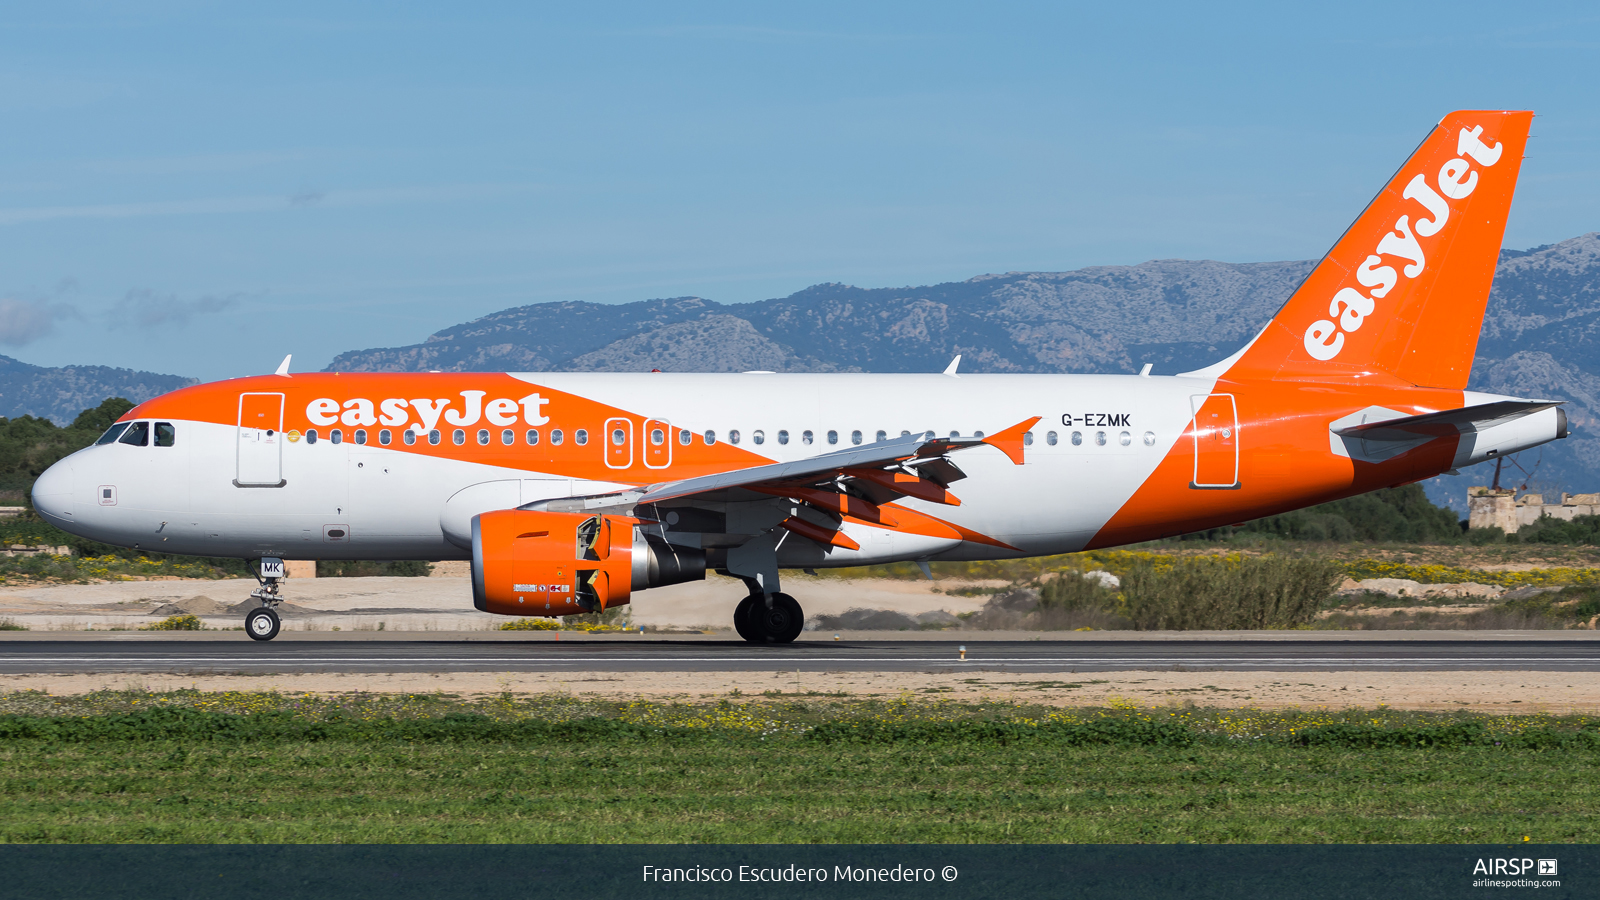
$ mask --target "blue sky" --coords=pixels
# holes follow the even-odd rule
[[[692,294],[731,304],[780,296],[822,281],[877,287],[936,283],[997,271],[1053,270],[1179,257],[1242,262],[1319,256],[1443,113],[1456,108],[1531,108],[1540,113],[1505,243],[1520,249],[1600,229],[1600,100],[1593,86],[1600,13],[1584,4],[1264,4],[1203,9],[1199,4],[547,4],[210,4],[0,5],[0,352],[36,364],[100,363],[213,379],[269,371],[290,351],[298,369],[319,368],[342,350],[420,342],[434,330],[506,307],[555,300],[618,302]]]

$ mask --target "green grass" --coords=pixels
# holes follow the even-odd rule
[[[1001,703],[883,702],[815,697],[692,705],[591,703],[561,696],[464,702],[445,697],[353,695],[337,698],[181,693],[50,698],[39,694],[0,694],[0,840],[43,842],[1501,842],[1593,842],[1600,838],[1600,721],[1587,717],[1432,715],[1381,711],[1329,713],[1207,709],[1054,711]]]
[[[109,692],[62,698],[18,691],[0,696],[0,841],[61,842],[1373,842],[1598,841],[1600,829],[1600,718],[1367,711],[1263,713],[1252,709],[1046,709],[1008,703],[796,697],[686,705],[584,701],[562,695],[471,701],[425,695],[317,697],[271,693]]]

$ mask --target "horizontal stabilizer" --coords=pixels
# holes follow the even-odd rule
[[[1505,400],[1456,409],[1334,428],[1333,433],[1342,437],[1357,438],[1364,441],[1413,442],[1418,440],[1480,431],[1560,405],[1564,401],[1526,400]]]

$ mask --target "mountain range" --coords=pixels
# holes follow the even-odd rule
[[[834,283],[817,285],[786,297],[732,305],[690,296],[621,304],[557,301],[507,309],[439,331],[416,345],[348,351],[335,358],[327,371],[697,371],[880,372],[940,371],[959,353],[963,372],[1067,373],[1136,371],[1148,362],[1157,374],[1173,374],[1215,363],[1239,348],[1266,323],[1312,268],[1314,261],[1243,263],[1159,259],[1133,266],[1101,266],[1060,273],[1014,272],[931,286],[869,289]],[[1600,409],[1600,232],[1550,245],[1501,255],[1469,386],[1480,391],[1566,400],[1573,437],[1521,455],[1503,476],[1504,483],[1548,492],[1600,490]],[[59,421],[113,393],[136,400],[189,383],[189,379],[97,367],[42,369],[0,357],[0,413],[47,415]],[[1428,483],[1429,497],[1464,512],[1466,485],[1486,482],[1493,473],[1472,471]]]

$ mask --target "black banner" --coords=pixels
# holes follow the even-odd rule
[[[916,898],[1185,898],[1433,898],[1536,896],[1541,899],[1600,896],[1600,849],[1592,845],[1524,845],[1509,846],[1421,845],[1249,845],[1215,846],[1135,845],[371,845],[17,845],[0,847],[0,895],[15,900],[192,900],[412,900],[515,898]]]

